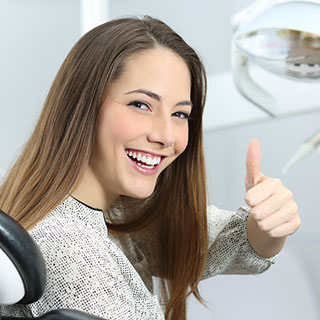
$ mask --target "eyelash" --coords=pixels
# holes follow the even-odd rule
[[[146,103],[139,101],[134,101],[132,102],[131,102],[127,105],[132,105],[136,107],[137,108],[141,109],[141,105],[142,105],[146,106],[149,110],[151,109],[149,105]]]
[[[191,119],[190,115],[184,112],[175,112],[174,115],[178,115],[179,120],[180,119],[191,120]]]
[[[142,105],[147,107],[150,111],[151,107],[148,104],[140,101],[134,101],[127,104],[133,106],[139,109],[143,109],[141,107]],[[190,120],[192,119],[188,113],[179,111],[172,114],[175,115],[180,119],[184,120]]]

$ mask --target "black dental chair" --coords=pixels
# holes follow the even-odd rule
[[[21,225],[5,213],[0,210],[0,305],[27,304],[37,301],[42,295],[44,291],[46,278],[45,263],[41,253],[38,247],[29,234]],[[105,319],[75,310],[59,309],[47,313],[35,319],[44,320],[103,320]],[[3,316],[0,315],[0,320],[27,319],[29,318],[22,318]]]

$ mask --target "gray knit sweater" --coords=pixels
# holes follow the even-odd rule
[[[18,306],[2,307],[3,315],[36,317],[52,309],[65,308],[81,310],[111,320],[120,319],[125,320],[164,319],[163,308],[160,303],[156,291],[156,279],[152,271],[152,263],[148,259],[148,250],[152,250],[146,238],[135,239],[128,235],[120,240],[108,233],[104,213],[99,210],[91,208],[70,196],[33,228],[30,233],[43,253],[47,268],[47,280],[45,292],[40,300],[27,306]],[[213,206],[208,206],[209,253],[203,279],[219,274],[256,274],[265,271],[274,262],[273,258],[267,259],[260,256],[251,248],[246,235],[246,223],[248,212],[242,207],[236,212],[221,210]]]

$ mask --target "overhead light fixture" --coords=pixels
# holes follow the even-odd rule
[[[274,74],[293,80],[312,82],[320,81],[320,0],[303,0],[260,0],[235,15],[232,20],[233,31],[232,70],[235,84],[240,93],[270,116],[276,116],[279,111],[279,103],[272,93],[268,92],[251,77],[250,72],[250,65],[259,67]]]

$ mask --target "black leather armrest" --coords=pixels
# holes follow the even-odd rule
[[[38,318],[34,318],[34,319],[43,320],[105,320],[105,319],[79,311],[75,310],[63,309],[59,309],[57,310],[51,311],[43,315]],[[26,318],[21,318],[5,317],[0,318],[3,320],[17,320],[28,319]]]
[[[105,320],[105,319],[79,311],[75,310],[65,309],[60,309],[52,311],[51,311],[42,316],[37,319],[41,320]]]

